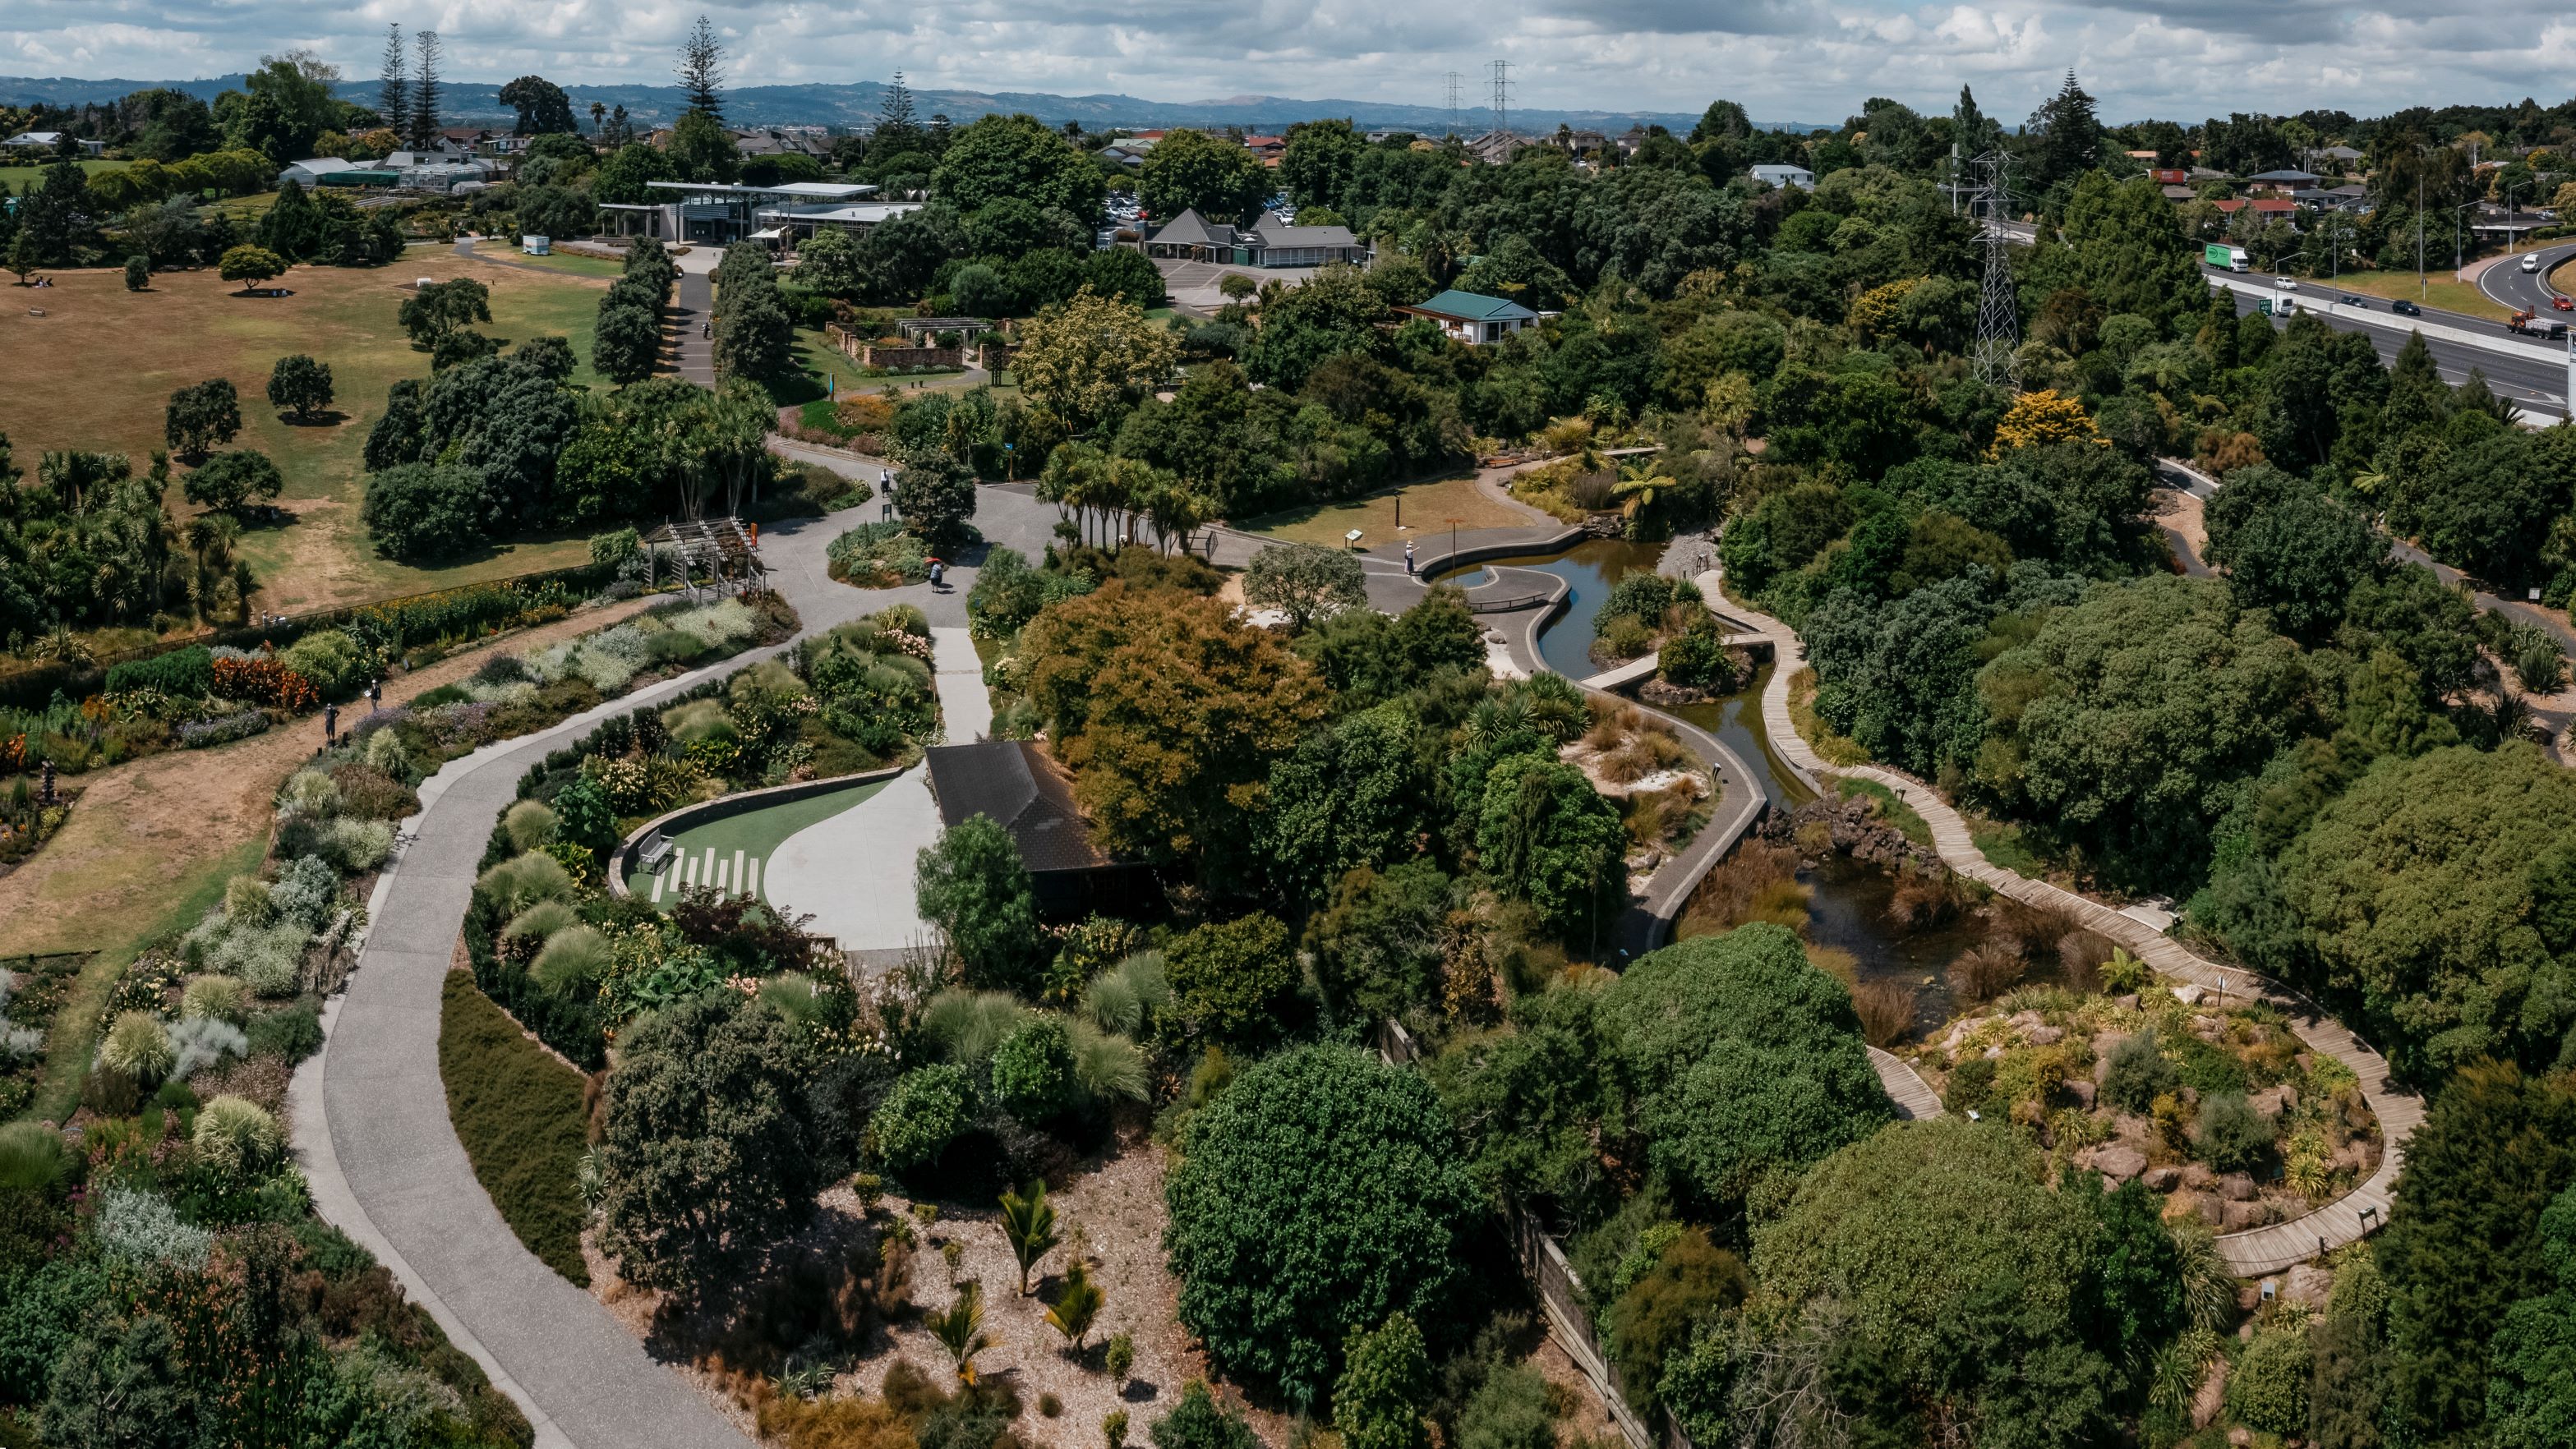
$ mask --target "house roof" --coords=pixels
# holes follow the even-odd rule
[[[2288,199],[2267,198],[2254,200],[2250,205],[2257,213],[2268,214],[2287,214],[2296,212],[2297,203]]]
[[[1450,289],[1411,307],[1399,310],[1470,321],[1534,320],[1538,314],[1525,306],[1507,299]]]
[[[290,163],[290,169],[300,169],[309,174],[320,175],[359,169],[352,163],[340,157],[299,159]]]
[[[2322,179],[2318,174],[2298,169],[2279,169],[2255,174],[2246,179],[2253,182],[2274,183],[2314,182]]]
[[[1230,246],[1234,244],[1235,232],[1232,227],[1208,222],[1193,209],[1187,209],[1150,235],[1149,240],[1159,243],[1191,245]]]
[[[51,147],[58,144],[62,133],[55,131],[26,131],[10,137],[5,144],[12,147],[29,146]]]
[[[979,814],[991,818],[1011,834],[1027,867],[1033,872],[1090,870],[1113,864],[1091,841],[1067,779],[1033,742],[989,741],[931,748],[925,752],[928,778],[945,826],[952,828]]]
[[[1346,226],[1336,225],[1315,226],[1297,226],[1278,216],[1275,212],[1266,210],[1248,231],[1266,248],[1316,247],[1356,247],[1361,243]]]

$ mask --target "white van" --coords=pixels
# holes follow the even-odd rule
[[[2540,258],[2538,252],[2523,255],[2520,262],[2520,270],[2526,274],[2537,274],[2540,269]]]

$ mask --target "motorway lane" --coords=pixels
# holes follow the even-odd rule
[[[2550,303],[2558,293],[2547,285],[2548,273],[2576,255],[2576,244],[2555,244],[2535,249],[2542,265],[2537,273],[2522,273],[2519,259],[2509,256],[2491,263],[2478,278],[2479,290],[2492,300],[2514,309],[2530,309],[2542,315],[2567,319],[2576,315],[2554,313]]]
[[[2530,413],[2553,417],[2566,415],[2566,360],[2562,345],[2511,342],[2496,322],[2428,308],[2419,320],[2381,311],[2386,303],[2371,297],[2369,313],[2358,315],[2348,308],[2329,311],[2320,305],[2309,312],[2337,329],[2369,334],[2383,361],[2392,363],[2418,322],[2495,334],[2506,348],[2488,348],[2427,335],[2426,344],[2444,381],[2456,385],[2465,382],[2472,368],[2483,372],[2492,390]],[[2299,293],[2302,308],[2341,296],[2328,280],[2303,281]],[[2256,312],[2257,297],[2239,291],[2235,296],[2239,315]],[[2213,281],[2230,274],[2204,270]]]

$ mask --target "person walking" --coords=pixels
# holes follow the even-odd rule
[[[326,729],[326,747],[337,747],[337,728],[338,708],[336,704],[326,704],[324,714]]]
[[[1404,554],[1406,571],[1409,577],[1414,576],[1416,571],[1415,544],[1413,540],[1408,539],[1405,544]]]

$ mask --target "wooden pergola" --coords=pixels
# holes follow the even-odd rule
[[[756,551],[755,537],[736,517],[665,522],[639,540],[645,555],[647,588],[657,583],[658,566],[666,558],[679,569],[679,584],[685,593],[741,594],[765,587],[765,568]]]

